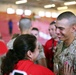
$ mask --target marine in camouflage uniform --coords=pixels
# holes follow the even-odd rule
[[[72,62],[75,60],[76,54],[76,36],[74,40],[69,47],[65,47],[63,51],[62,47],[63,49],[63,42],[60,43],[57,47],[57,52],[55,53],[54,60],[54,69],[58,69],[57,72],[58,70],[58,74],[56,75],[63,75],[63,64],[67,62],[72,68],[74,66],[74,64],[76,68],[76,65],[73,63],[76,63],[76,62]],[[72,75],[76,75],[74,73],[74,71]]]
[[[58,44],[54,57],[54,71],[56,75],[76,75],[75,72],[76,74],[76,34],[75,36],[76,32],[76,17],[72,12],[68,11],[62,13],[57,17],[56,24],[56,32],[58,36],[58,37],[61,41],[60,44]]]

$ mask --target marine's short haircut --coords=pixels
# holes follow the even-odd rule
[[[30,19],[28,18],[21,18],[19,22],[19,27],[21,31],[25,30],[30,28],[32,24]]]
[[[53,21],[49,24],[52,25],[56,23],[57,22]]]
[[[57,18],[57,20],[67,19],[69,21],[69,25],[71,25],[76,24],[76,18],[75,14],[69,11],[68,11],[61,13]]]
[[[39,30],[39,29],[35,27],[33,27],[32,30],[40,31]]]

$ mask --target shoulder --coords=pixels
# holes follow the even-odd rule
[[[6,44],[4,42],[0,40],[0,44]]]
[[[41,66],[42,65],[34,64],[32,61],[28,60],[22,60],[18,62],[17,65],[17,69],[20,70],[26,71],[29,75],[54,75],[54,73],[45,67]]]
[[[12,39],[7,43],[7,45],[8,49],[12,49],[13,48],[13,44],[16,38]]]
[[[59,48],[63,46],[63,41],[60,41],[57,45],[57,49],[59,46]]]
[[[51,39],[47,40],[48,41],[44,44],[46,45],[50,43],[52,43],[52,39]]]
[[[45,67],[40,65],[34,64],[33,68],[35,69],[31,69],[35,71],[33,72],[36,72],[40,75],[54,75],[54,73],[52,71]]]
[[[76,48],[76,37],[74,41],[73,40],[73,44]]]
[[[6,44],[2,41],[0,41],[0,55],[4,55],[8,50]]]
[[[52,39],[50,39],[45,43],[49,42],[52,42]]]
[[[76,39],[74,39],[74,40],[68,48],[72,49],[72,52],[73,50],[76,51]]]
[[[68,48],[69,48],[69,52],[71,49],[71,53],[76,54],[76,39],[75,39]]]

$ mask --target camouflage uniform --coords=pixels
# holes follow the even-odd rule
[[[54,56],[54,71],[59,73],[56,75],[63,75],[63,66],[66,61],[72,68],[73,66],[76,67],[75,62],[76,64],[76,60],[74,63],[74,61],[76,58],[76,36],[74,40],[71,44],[71,45],[66,48],[62,51],[63,46],[63,42],[60,43],[57,47],[57,51]],[[73,74],[71,75],[76,75],[74,71],[73,70]]]
[[[42,45],[38,40],[38,42],[39,54],[36,60],[37,65],[38,64],[38,60],[43,59],[41,58],[47,59],[45,57],[44,50]]]

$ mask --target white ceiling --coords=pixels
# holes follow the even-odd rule
[[[31,7],[29,6],[34,7],[39,7],[44,8],[44,5],[53,4],[55,4],[57,6],[49,9],[57,9],[57,7],[59,7],[64,6],[64,2],[71,1],[73,0],[27,0],[27,3],[21,4],[18,5],[26,6]],[[14,3],[18,0],[0,0],[0,3],[6,4],[4,3],[9,4],[9,3],[12,4],[10,3],[14,4],[16,4]],[[76,6],[76,5],[72,5],[67,7],[71,8],[75,8]],[[74,0],[74,1],[75,1],[76,0]]]

